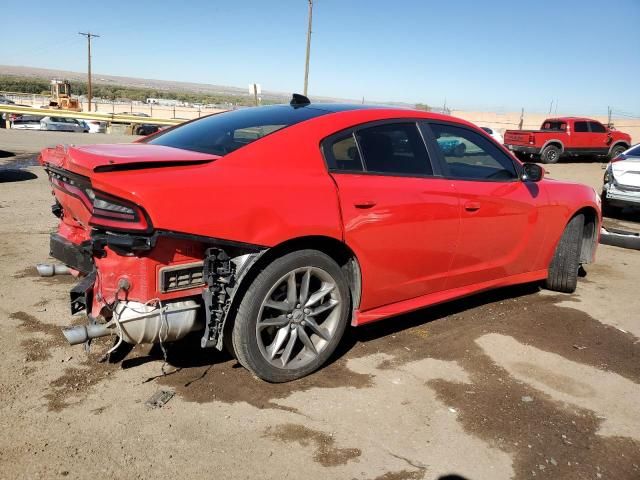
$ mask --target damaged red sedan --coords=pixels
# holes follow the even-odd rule
[[[458,118],[407,109],[312,103],[296,94],[291,104],[245,109],[200,118],[132,144],[57,147],[43,150],[40,160],[49,176],[55,198],[53,212],[61,220],[50,240],[51,255],[80,273],[80,283],[71,290],[71,313],[86,311],[91,323],[63,330],[72,345],[112,333],[128,344],[178,341],[190,332],[201,331],[201,348],[229,348],[241,364],[266,381],[281,382],[299,378],[321,367],[334,351],[348,325],[357,326],[496,287],[543,280],[548,288],[569,293],[575,289],[579,266],[593,260],[601,218],[599,197],[591,187],[542,178],[544,171],[536,164],[522,164],[480,129]]]

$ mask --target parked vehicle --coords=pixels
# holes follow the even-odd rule
[[[637,144],[611,160],[605,171],[603,184],[602,199],[602,209],[605,215],[614,215],[620,210],[625,207],[640,207],[640,144]]]
[[[61,218],[57,232],[51,235],[50,254],[83,275],[81,281],[71,292],[71,312],[86,310],[93,323],[64,329],[65,336],[73,345],[112,333],[128,344],[177,341],[193,330],[202,332],[201,347],[228,348],[242,365],[269,382],[289,381],[311,373],[328,361],[348,325],[358,326],[492,288],[542,280],[552,291],[571,292],[575,290],[579,265],[593,260],[600,223],[599,194],[585,185],[543,179],[544,170],[537,164],[521,164],[484,132],[466,121],[423,111],[355,105],[315,104],[295,94],[291,104],[243,109],[204,117],[130,144],[56,147],[42,150],[40,161],[49,175],[55,197],[54,214]],[[470,146],[460,157],[441,146],[444,138]]]
[[[95,120],[79,120],[85,127],[89,133],[106,133],[107,129],[107,122],[103,121]]]
[[[120,112],[115,115],[124,115],[133,116],[146,117],[150,117],[150,115],[145,113],[139,112]]]
[[[21,115],[16,117],[12,120],[11,129],[22,129],[41,130],[41,121],[43,117],[39,116],[31,115]]]
[[[40,122],[41,126],[41,130],[56,131],[78,132],[82,132],[86,133],[90,130],[89,126],[79,120],[71,118],[46,116]]]
[[[555,163],[565,156],[582,156],[586,155],[615,157],[631,146],[631,139],[629,135],[606,126],[595,120],[576,117],[561,117],[544,120],[540,130],[507,130],[504,137],[506,146],[522,159],[527,158],[533,158],[544,163]]]
[[[141,135],[146,136],[157,132],[161,129],[158,125],[150,124],[133,124],[132,129],[133,133],[137,135]]]
[[[502,135],[496,130],[490,127],[479,127],[483,130],[493,138],[500,144],[504,144],[504,139]]]

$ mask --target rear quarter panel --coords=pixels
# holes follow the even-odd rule
[[[601,222],[601,213],[600,198],[593,188],[586,185],[549,179],[544,179],[539,183],[546,192],[548,200],[548,205],[544,207],[543,216],[547,233],[543,247],[536,263],[538,268],[547,268],[550,263],[563,232],[570,219],[578,212],[583,209],[591,209],[596,212],[597,221],[596,228],[596,235],[598,234]]]

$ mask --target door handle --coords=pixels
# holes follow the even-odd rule
[[[359,209],[368,209],[374,207],[376,204],[376,202],[371,200],[367,200],[365,201],[361,201],[354,203],[354,206]]]
[[[467,212],[468,211],[473,212],[478,210],[481,208],[481,204],[478,202],[468,202],[464,204],[464,207]]]

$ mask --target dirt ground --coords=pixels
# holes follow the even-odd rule
[[[528,285],[494,291],[349,331],[332,364],[310,377],[284,385],[270,385],[256,379],[224,354],[199,348],[197,338],[171,346],[164,377],[160,350],[139,346],[118,363],[98,363],[110,340],[96,343],[91,354],[65,344],[59,327],[83,321],[69,315],[68,292],[74,281],[69,277],[38,278],[33,265],[48,258],[48,236],[57,222],[50,212],[51,196],[43,171],[28,164],[33,155],[26,153],[0,161],[0,244],[0,479],[33,478],[215,478],[264,479],[303,478],[383,480],[433,479],[455,474],[467,479],[639,479],[640,471],[640,304],[636,282],[640,282],[640,253],[601,245],[596,264],[588,265],[575,295],[559,295]],[[599,187],[602,175],[599,163],[572,163],[546,167],[551,177],[576,179]],[[176,395],[162,408],[149,409],[144,402],[160,389],[173,391]],[[0,131],[0,149],[18,151]],[[638,230],[630,216],[617,223]]]

